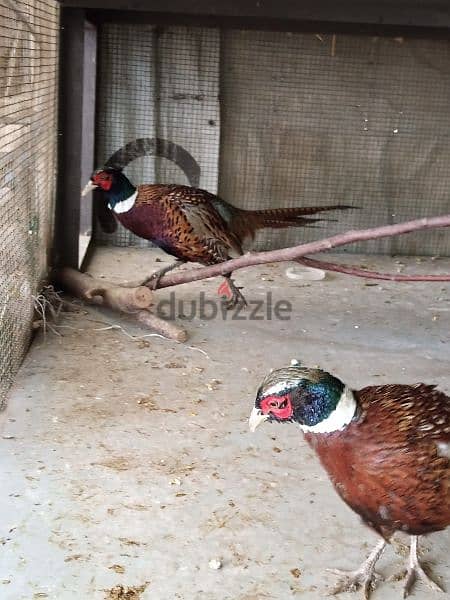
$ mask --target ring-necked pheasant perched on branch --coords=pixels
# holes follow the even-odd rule
[[[161,276],[182,263],[195,262],[205,265],[213,265],[243,254],[242,245],[246,237],[253,237],[256,231],[263,228],[285,228],[311,225],[323,219],[308,216],[327,211],[353,208],[345,205],[285,208],[262,210],[243,210],[204,190],[182,185],[145,184],[135,187],[119,169],[106,168],[95,172],[83,191],[83,195],[98,187],[106,194],[110,207],[124,227],[140,237],[151,241],[169,254],[177,257],[177,262],[155,273],[142,284],[150,284],[155,289]],[[219,287],[219,293],[229,298],[228,306],[232,307],[246,301],[228,273],[225,284]]]
[[[411,535],[411,546],[403,597],[408,595],[417,578],[436,591],[443,590],[426,575],[418,559],[417,550],[418,536],[442,530],[450,525],[450,398],[430,385],[419,383],[412,385],[379,385],[352,391],[337,378],[322,370],[303,367],[295,360],[291,366],[271,372],[259,388],[250,419],[250,428],[253,432],[262,421],[285,423],[295,422],[304,433],[306,441],[315,451],[339,495],[362,519],[382,537],[365,562],[357,570],[350,572],[336,571],[342,578],[333,592],[350,591],[362,586],[365,598],[368,599],[375,577],[375,565],[389,540],[397,530]]]

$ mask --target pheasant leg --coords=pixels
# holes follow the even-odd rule
[[[410,553],[405,585],[404,586],[404,590],[403,597],[406,598],[410,593],[416,581],[420,580],[434,591],[439,592],[445,591],[429,577],[427,575],[424,571],[419,561],[417,552],[418,548],[418,536],[411,536],[411,540]]]
[[[150,276],[143,281],[140,285],[143,286],[148,286],[150,289],[155,290],[158,288],[159,281],[165,274],[182,265],[187,261],[177,259],[177,261],[155,272]]]
[[[387,543],[384,539],[379,541],[368,557],[356,571],[346,571],[335,569],[329,570],[340,577],[336,585],[331,592],[334,595],[344,592],[354,591],[361,587],[363,590],[365,600],[368,600],[371,592],[374,587],[375,582],[378,577],[375,572],[375,567],[376,563],[381,556]]]

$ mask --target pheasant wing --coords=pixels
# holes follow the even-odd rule
[[[200,244],[204,244],[204,251],[211,256],[211,262],[221,262],[233,255],[242,255],[242,248],[238,239],[231,230],[227,222],[216,209],[210,197],[215,198],[215,197],[202,190],[195,190],[188,188],[189,191],[181,197],[175,198],[175,202],[184,216],[189,229],[199,239]]]

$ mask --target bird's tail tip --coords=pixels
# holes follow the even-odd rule
[[[348,205],[344,204],[342,205],[336,205],[335,204],[334,209],[339,210],[359,209],[363,208],[362,207],[353,205]]]

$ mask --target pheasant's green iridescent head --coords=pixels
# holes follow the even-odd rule
[[[295,364],[290,366],[273,371],[265,378],[257,393],[255,405],[250,418],[250,427],[253,431],[262,421],[291,422],[297,422],[305,432],[326,433],[341,429],[349,423],[355,414],[356,404],[351,391],[337,378],[326,372],[316,368],[308,368]]]

